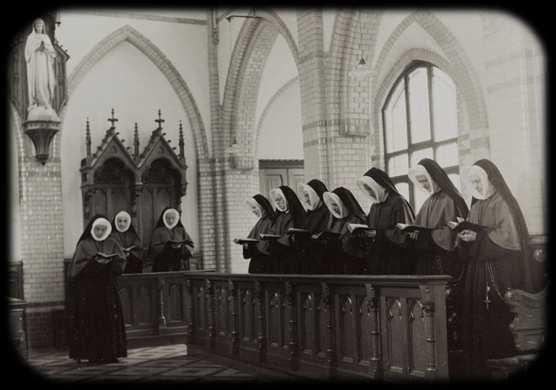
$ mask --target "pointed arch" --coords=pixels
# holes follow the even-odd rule
[[[138,31],[129,25],[125,25],[110,34],[100,41],[80,62],[69,77],[66,103],[63,107],[59,117],[63,120],[67,106],[67,102],[71,98],[72,94],[80,83],[88,73],[105,55],[122,42],[126,41],[143,53],[161,72],[167,79],[181,103],[187,115],[193,134],[198,159],[204,159],[208,157],[208,146],[206,132],[201,115],[187,84],[172,63],[160,49],[152,42]]]
[[[378,125],[377,104],[379,98],[385,95],[385,91],[389,85],[383,81],[392,74],[385,75],[380,79],[385,62],[395,44],[409,26],[415,23],[430,35],[442,51],[443,56],[448,59],[451,70],[450,75],[453,79],[464,100],[470,127],[474,129],[488,129],[487,111],[478,76],[470,60],[467,56],[464,49],[454,35],[432,12],[424,11],[417,11],[407,16],[388,37],[377,58],[371,83],[371,90],[374,96],[371,100],[375,106],[373,110],[373,122],[376,129]]]

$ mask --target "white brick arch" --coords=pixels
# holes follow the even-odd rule
[[[255,159],[255,148],[253,144],[256,137],[256,130],[255,118],[257,98],[264,66],[279,33],[283,36],[289,47],[297,68],[299,71],[299,58],[298,49],[291,33],[283,21],[272,11],[260,11],[257,16],[262,16],[264,20],[247,20],[243,25],[238,37],[232,54],[224,91],[223,110],[224,147],[228,147],[235,141],[239,144],[241,156],[246,159]]]
[[[110,34],[100,41],[80,62],[69,77],[68,83],[67,98],[65,103],[61,110],[60,115],[62,122],[64,118],[67,107],[67,102],[71,98],[72,94],[88,72],[109,52],[119,44],[125,41],[131,44],[147,57],[161,72],[166,78],[175,92],[183,107],[187,115],[192,131],[198,159],[204,159],[208,157],[208,146],[206,132],[198,107],[186,83],[180,74],[171,62],[161,50],[152,42],[138,31],[129,25],[125,25]]]

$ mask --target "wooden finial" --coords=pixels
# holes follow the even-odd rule
[[[161,125],[165,120],[161,118],[161,111],[159,108],[158,113],[158,119],[154,119],[156,120],[154,121],[158,123],[158,125],[157,129],[162,129],[162,126]]]
[[[185,157],[184,150],[184,146],[183,129],[182,122],[180,119],[179,124],[179,156],[182,161]]]
[[[90,158],[91,156],[91,141],[90,126],[89,119],[87,116],[86,121],[86,150],[87,158]]]
[[[115,113],[113,107],[111,110],[111,118],[108,118],[108,121],[111,122],[111,129],[113,129],[115,128],[114,123],[118,121],[118,120],[119,119],[115,118],[114,113]]]
[[[138,130],[138,126],[137,122],[135,122],[134,131],[134,158],[136,159],[139,155],[139,141]]]

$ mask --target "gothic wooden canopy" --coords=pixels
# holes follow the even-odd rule
[[[124,140],[120,139],[114,125],[117,120],[112,109],[111,125],[95,152],[91,154],[91,137],[88,120],[86,128],[86,157],[81,162],[81,187],[83,199],[84,224],[96,213],[100,212],[109,216],[118,209],[127,209],[139,225],[149,229],[155,219],[160,207],[171,206],[180,209],[181,199],[186,193],[187,184],[186,177],[186,165],[182,124],[179,125],[179,152],[175,154],[174,147],[169,146],[171,141],[166,139],[161,125],[164,121],[158,111],[157,127],[153,130],[148,143],[140,154],[137,122],[135,125],[133,146],[124,147]],[[145,193],[146,188],[166,188],[166,195],[161,199]],[[149,207],[144,206],[146,197],[148,197],[147,203],[160,203]]]

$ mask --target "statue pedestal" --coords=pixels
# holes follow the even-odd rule
[[[24,131],[31,139],[35,147],[35,157],[44,165],[48,159],[49,155],[49,149],[50,143],[55,134],[59,131],[61,122],[55,112],[51,109],[47,109],[42,107],[38,107],[30,111],[28,116],[28,120],[23,123]]]

